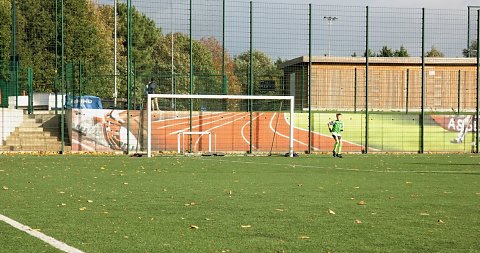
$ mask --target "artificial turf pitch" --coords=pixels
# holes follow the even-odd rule
[[[480,252],[480,155],[348,155],[343,159],[326,156],[302,156],[298,158],[272,157],[175,157],[137,158],[117,156],[40,156],[15,155],[0,157],[0,213],[86,252]],[[41,241],[0,222],[0,252],[59,252]]]

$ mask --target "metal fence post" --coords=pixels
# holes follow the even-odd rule
[[[354,113],[358,112],[357,111],[357,76],[358,78],[357,73],[357,68],[355,68],[354,75]]]
[[[475,147],[475,151],[478,155],[479,151],[479,125],[480,119],[479,114],[479,102],[480,90],[479,92],[480,86],[480,76],[479,78],[480,70],[480,42],[479,44],[480,38],[480,9],[478,10],[477,11],[477,49],[476,47],[477,52],[476,57],[477,61],[476,71],[477,75],[476,86],[476,128]]]
[[[131,98],[130,93],[131,93],[132,71],[132,27],[133,29],[132,20],[132,0],[127,0],[128,10],[127,12],[128,16],[127,21],[128,33],[127,38],[128,42],[127,53],[128,57],[127,62],[128,67],[127,68],[128,73],[127,76],[127,148],[126,153],[128,156],[130,149],[130,108]]]
[[[225,16],[226,8],[225,10],[226,4],[225,0],[223,0],[222,11],[222,76],[223,94],[226,95],[227,93],[227,85],[225,71],[225,26],[226,14]]]
[[[33,72],[31,67],[30,66],[27,70],[28,82],[28,112],[29,114],[33,114]]]
[[[62,78],[61,85],[61,138],[61,151],[62,155],[64,153],[65,139],[65,108],[64,110],[65,100],[64,88],[65,86],[65,38],[64,29],[65,31],[64,22],[64,0],[61,0],[61,58],[62,56],[61,63],[62,67],[61,76],[62,74],[61,80]]]
[[[55,0],[55,75],[54,84],[55,104],[55,115],[59,114],[58,113],[58,0]]]
[[[312,121],[312,4],[309,4],[309,58],[308,79],[308,108],[309,130],[308,137],[309,135],[308,142],[309,140],[308,147],[308,153],[311,153],[312,147],[312,130],[313,126]]]
[[[369,76],[369,8],[367,5],[366,10],[366,40],[365,63],[366,69],[365,78],[366,82],[365,91],[366,92],[365,103],[366,108],[365,113],[365,120],[366,118],[365,127],[365,146],[364,153],[368,155],[369,126],[369,109],[368,98]]]
[[[469,57],[471,56],[470,51],[471,53],[470,46],[470,6],[467,6],[467,13],[468,11],[467,16],[467,45],[466,50],[467,48],[467,57]]]
[[[12,49],[11,62],[11,83],[15,85],[15,96],[16,98],[15,109],[18,109],[18,59],[16,49],[16,34],[17,30],[16,23],[16,0],[11,0],[11,5],[12,27],[11,30],[12,36],[11,40],[12,46],[11,51]]]
[[[190,84],[190,95],[194,95],[193,72],[193,48],[192,21],[192,0],[190,0],[189,3],[189,22],[190,52],[190,73],[189,78]],[[192,120],[193,114],[193,101],[191,98],[189,107],[190,112],[189,123],[189,131],[191,132],[193,127],[192,124],[193,124]],[[192,141],[192,135],[189,135],[189,152],[192,153],[192,146],[193,148]]]
[[[408,114],[408,110],[409,98],[409,81],[410,73],[409,69],[407,69],[406,76],[406,114]]]
[[[457,96],[457,114],[460,114],[461,108],[461,70],[459,70],[458,73],[458,79]]]
[[[249,71],[249,91],[249,95],[253,95],[253,79],[253,27],[253,1],[250,1],[250,50]],[[249,146],[249,151],[250,155],[252,153],[253,143],[253,101],[249,100],[251,101],[248,101],[249,105],[250,117],[250,127]]]
[[[422,66],[421,93],[421,111],[420,120],[421,124],[420,149],[419,153],[423,154],[425,150],[425,131],[424,127],[425,113],[425,8],[422,8],[422,54],[421,56]]]

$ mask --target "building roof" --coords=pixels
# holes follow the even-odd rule
[[[419,57],[369,57],[369,64],[376,65],[421,65],[423,60]],[[339,57],[317,56],[312,56],[312,64],[327,64],[334,65],[332,64],[347,65],[356,65],[365,64],[367,58],[363,57]],[[425,57],[425,64],[429,65],[468,66],[472,66],[476,65],[476,58],[443,58]],[[309,62],[309,56],[303,56],[286,61],[280,65],[281,69],[297,65],[302,65]]]

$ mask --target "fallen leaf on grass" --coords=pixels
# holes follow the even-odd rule
[[[275,211],[283,212],[285,210],[283,209],[275,209]]]
[[[67,205],[64,203],[59,204],[57,205],[58,207],[65,206]]]
[[[87,200],[88,203],[93,203],[93,200]]]
[[[444,224],[445,222],[443,220],[439,219],[437,222],[437,224]]]
[[[357,205],[366,205],[366,202],[363,200],[362,200],[358,202]]]
[[[335,215],[336,214],[333,210],[329,209],[328,210],[328,214]]]
[[[412,184],[412,182],[407,181],[406,184]]]
[[[84,211],[88,209],[86,207],[82,207],[78,209],[81,211]]]
[[[3,186],[2,188],[3,190],[7,190],[10,189],[6,186]]]
[[[200,228],[196,225],[191,224],[189,227],[191,229],[198,229]]]
[[[251,228],[251,225],[241,225],[242,228]]]
[[[363,222],[361,220],[357,219],[355,219],[354,223],[356,224],[360,224]]]
[[[301,235],[303,236],[299,236],[298,239],[304,240],[309,239],[311,238],[309,236]]]
[[[429,213],[423,212],[419,214],[422,216],[429,216]]]

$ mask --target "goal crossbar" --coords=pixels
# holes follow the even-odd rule
[[[290,157],[293,157],[294,151],[293,152],[294,134],[294,96],[269,96],[251,95],[253,96],[245,95],[204,95],[172,94],[148,94],[147,97],[147,156],[150,157],[152,156],[152,144],[151,140],[152,130],[152,121],[151,117],[152,109],[151,100],[154,98],[187,99],[216,99],[239,100],[285,100],[290,101],[290,114],[289,121],[290,127],[289,146],[289,150],[288,152]]]

